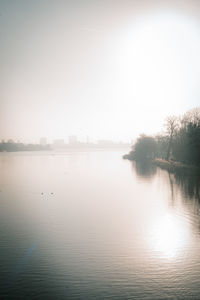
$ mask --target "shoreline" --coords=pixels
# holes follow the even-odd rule
[[[161,168],[173,173],[177,172],[192,173],[200,174],[200,167],[192,165],[184,164],[180,162],[170,160],[170,161],[165,160],[160,158],[156,158],[153,160],[151,160],[152,163]],[[123,159],[127,159],[131,161],[135,161],[135,159],[129,154],[125,154],[123,157]]]
[[[194,173],[199,173],[200,175],[200,167],[197,166],[184,164],[180,162],[174,161],[167,161],[163,159],[157,158],[153,161],[158,167],[159,167],[173,173],[177,172]]]

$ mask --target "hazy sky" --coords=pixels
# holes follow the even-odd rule
[[[0,0],[0,134],[0,138],[11,138],[23,141],[37,141],[40,137],[44,136],[50,139],[59,138],[66,138],[73,133],[83,140],[87,135],[95,139],[131,140],[141,133],[153,134],[161,130],[166,115],[178,115],[200,104],[200,0],[179,1],[105,0]]]

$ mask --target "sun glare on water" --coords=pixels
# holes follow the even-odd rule
[[[160,218],[154,223],[153,228],[151,232],[151,237],[152,237],[151,241],[153,249],[157,252],[159,256],[170,259],[173,259],[182,254],[186,248],[189,240],[189,229],[186,223],[175,216],[171,214],[166,214]]]

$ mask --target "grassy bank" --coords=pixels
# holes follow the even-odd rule
[[[195,173],[200,174],[200,167],[192,165],[185,164],[175,161],[170,160],[170,161],[165,160],[160,158],[156,158],[156,159],[152,161],[155,164],[161,168],[169,171],[174,173],[177,172],[187,173],[187,174],[191,173]],[[126,159],[133,161],[135,160],[133,153],[129,153],[124,155],[123,158]]]
[[[171,172],[177,172],[192,173],[197,172],[195,173],[200,173],[200,168],[196,166],[192,165],[189,165],[174,161],[167,161],[162,159],[156,158],[154,161],[156,165]]]

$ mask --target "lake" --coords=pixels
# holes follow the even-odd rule
[[[121,158],[128,149],[118,151],[94,151],[52,152],[0,153],[0,299],[154,299],[200,299],[200,180],[194,176],[187,177],[181,174],[175,176],[155,166],[132,163]]]

